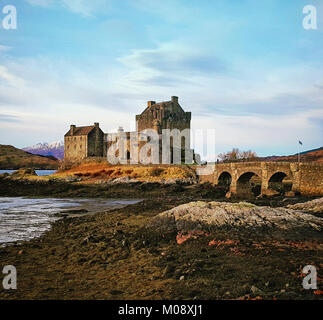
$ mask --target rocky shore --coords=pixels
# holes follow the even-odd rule
[[[299,203],[292,205],[288,205],[288,208],[296,210],[301,210],[306,212],[310,212],[319,214],[323,214],[323,198],[317,198],[319,199],[314,199],[314,200],[303,203]]]
[[[132,198],[142,198],[142,202],[121,209],[73,218],[65,217],[54,223],[51,230],[40,238],[0,249],[0,265],[15,264],[18,274],[18,289],[10,291],[0,290],[0,299],[321,299],[323,258],[322,219],[317,210],[312,210],[323,200],[300,198],[249,199],[248,203],[224,198],[225,191],[206,184],[198,185],[147,183],[84,184],[52,181],[40,182],[25,180],[0,179],[0,195],[4,196]],[[318,290],[304,290],[302,286],[302,268],[310,264],[316,266],[319,275]]]
[[[178,233],[185,233],[201,231],[207,232],[211,229],[225,228],[229,228],[238,230],[242,228],[256,232],[260,230],[263,235],[267,234],[272,236],[277,232],[280,236],[284,232],[295,233],[314,232],[320,235],[323,230],[323,217],[318,217],[308,214],[303,211],[283,208],[274,208],[263,206],[259,206],[246,202],[233,203],[198,201],[184,204],[162,213],[155,217],[150,226],[166,231],[173,230]],[[309,208],[311,211],[313,200],[302,204],[289,206],[294,207]],[[316,203],[322,203],[323,197],[313,201]]]

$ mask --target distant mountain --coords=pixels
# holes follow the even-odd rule
[[[308,162],[312,161],[317,162],[323,162],[323,147],[319,148],[306,151],[301,152],[300,156],[301,162]],[[280,161],[293,162],[297,162],[298,160],[298,154],[294,154],[296,155],[284,156],[272,156],[264,157],[260,158],[260,160],[265,161]]]
[[[0,169],[16,169],[23,168],[46,169],[48,170],[53,169],[57,169],[59,166],[59,160],[52,156],[47,156],[35,155],[16,148],[10,145],[0,145]]]
[[[30,153],[35,154],[46,156],[53,156],[58,159],[63,159],[64,157],[64,144],[61,140],[56,142],[48,143],[47,142],[39,143],[33,146],[23,148],[22,150],[26,151]]]

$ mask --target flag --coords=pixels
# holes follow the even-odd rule
[[[303,145],[302,141],[299,140],[299,144],[302,145]]]

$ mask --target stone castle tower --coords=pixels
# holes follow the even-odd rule
[[[139,151],[146,142],[142,141],[131,141],[132,137],[147,129],[153,129],[159,134],[160,146],[159,155],[160,153],[160,161],[162,157],[162,138],[161,134],[163,129],[177,129],[181,131],[185,129],[190,130],[191,122],[191,112],[185,112],[180,105],[176,96],[172,96],[170,101],[156,103],[155,101],[148,101],[146,109],[140,114],[136,116],[136,132],[126,132],[120,127],[117,133],[108,133],[104,134],[96,122],[94,126],[78,127],[71,125],[70,129],[65,135],[65,150],[64,159],[70,161],[78,161],[88,157],[107,157],[107,150],[112,143],[110,138],[117,135],[121,132],[125,134],[127,139],[127,151],[126,160],[130,160],[130,145],[134,143]],[[190,149],[190,136],[187,141],[181,141],[181,158],[183,159],[186,150],[194,151]],[[171,139],[170,147],[171,149],[171,159],[173,159],[173,154],[174,150]]]
[[[170,101],[163,102],[157,103],[154,101],[148,101],[147,107],[140,115],[136,115],[137,131],[138,133],[146,129],[154,129],[160,134],[162,133],[162,129],[180,129],[178,130],[190,129],[191,116],[191,112],[185,112],[180,105],[178,101],[178,97],[172,96]]]

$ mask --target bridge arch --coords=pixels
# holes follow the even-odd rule
[[[272,190],[276,191],[282,194],[286,192],[291,191],[293,186],[293,179],[292,175],[288,172],[281,171],[277,171],[270,176],[268,180],[268,188]]]
[[[260,195],[261,191],[262,178],[260,173],[255,172],[251,171],[247,171],[240,174],[237,180],[236,185],[236,191],[237,195],[246,196],[256,196]]]
[[[218,176],[217,181],[217,185],[224,189],[224,191],[228,192],[230,189],[230,188],[232,181],[232,174],[227,171],[222,171]]]

